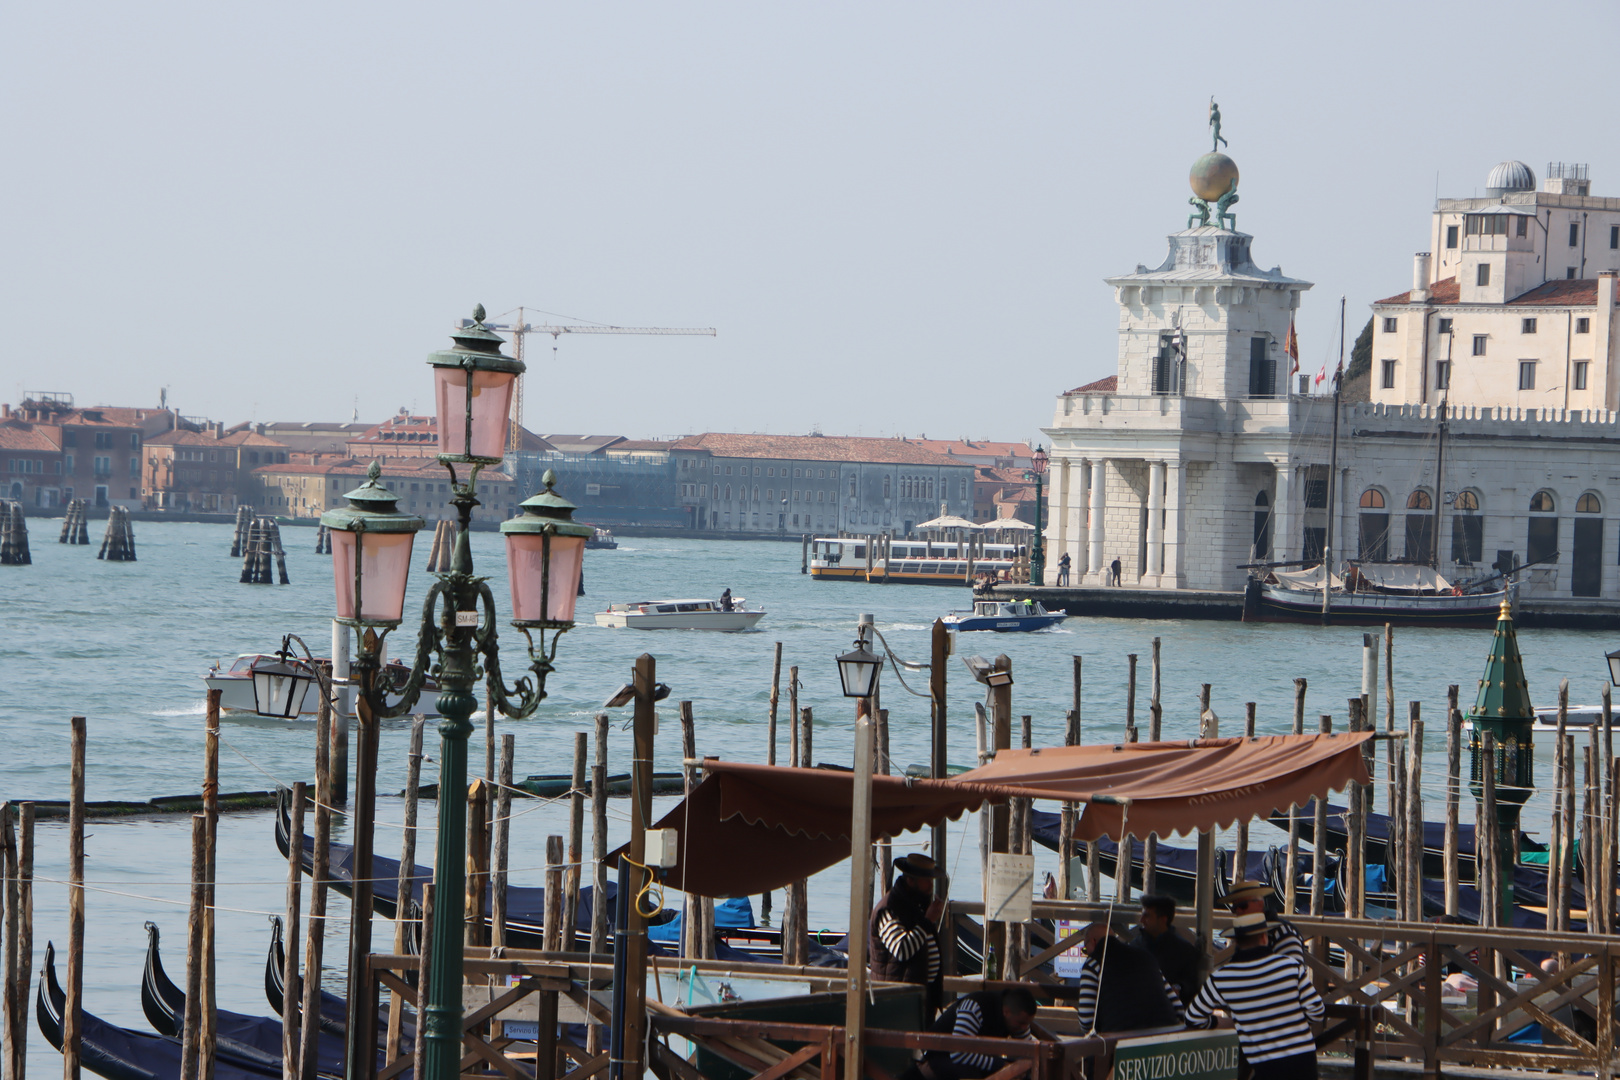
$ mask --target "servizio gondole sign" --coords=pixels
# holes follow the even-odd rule
[[[1235,1030],[1174,1033],[1151,1037],[1123,1039],[1116,1043],[1111,1080],[1236,1080],[1238,1075],[1239,1045]]]

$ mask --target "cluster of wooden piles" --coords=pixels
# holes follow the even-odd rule
[[[0,501],[0,565],[31,565],[31,555],[25,516],[21,502]]]
[[[121,506],[115,506],[110,509],[107,525],[98,558],[106,561],[121,562],[136,561],[136,557],[133,526],[127,509]]]
[[[90,543],[88,530],[86,500],[82,499],[69,500],[66,508],[58,543],[80,545],[86,545]]]
[[[235,519],[232,546],[229,553],[231,558],[241,558],[248,543],[251,530],[255,517],[250,507],[243,505],[239,505]]]
[[[244,537],[242,529],[242,520],[239,516],[237,540],[232,549],[233,556],[240,550],[243,560],[240,583],[265,584],[279,583],[283,585],[289,584],[285,555],[277,522],[269,517],[249,518]]]
[[[425,569],[431,572],[448,572],[451,567],[456,539],[456,524],[447,520],[441,520],[436,523]]]

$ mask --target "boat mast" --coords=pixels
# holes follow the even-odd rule
[[[1345,332],[1345,297],[1341,296],[1341,326],[1339,363],[1334,378],[1332,431],[1330,449],[1330,465],[1327,490],[1327,519],[1323,557],[1322,621],[1325,625],[1330,619],[1331,572],[1334,534],[1338,436],[1341,386],[1343,367]]]
[[[1437,572],[1441,539],[1441,519],[1443,503],[1443,458],[1446,428],[1446,401],[1443,397],[1437,407],[1439,424],[1438,429],[1436,460],[1436,481],[1434,497],[1433,532],[1430,564]]]

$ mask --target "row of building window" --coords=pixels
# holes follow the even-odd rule
[[[1551,491],[1542,488],[1533,495],[1528,504],[1529,513],[1556,513],[1556,498]],[[1455,494],[1452,506],[1453,511],[1476,512],[1480,509],[1478,492],[1464,490]],[[1367,488],[1362,495],[1358,505],[1363,509],[1386,509],[1386,495],[1380,488]],[[1577,498],[1576,513],[1603,513],[1600,497],[1596,493],[1587,492]],[[1432,497],[1428,491],[1420,488],[1409,495],[1405,508],[1412,510],[1432,510]],[[1256,501],[1257,505],[1266,505],[1263,491]]]
[[[93,432],[93,449],[112,449],[114,444],[114,434],[110,432]],[[77,447],[77,430],[66,426],[63,430],[63,446],[68,447]],[[129,433],[129,445],[132,450],[140,450],[140,433]]]
[[[1518,389],[1524,391],[1536,389],[1538,360],[1520,360],[1519,365]],[[1572,362],[1572,390],[1585,390],[1588,386],[1589,360],[1577,360]],[[1397,361],[1393,359],[1384,359],[1382,363],[1381,387],[1385,389],[1395,389]],[[1447,361],[1437,361],[1435,366],[1436,390],[1449,390],[1451,363]]]
[[[827,468],[816,469],[806,466],[792,468],[792,478],[827,478],[828,472]],[[774,478],[778,473],[785,478],[789,475],[788,465],[780,466],[752,466],[752,476],[763,475]],[[719,475],[733,475],[733,466],[716,463],[713,467],[713,475]],[[703,468],[701,463],[688,459],[682,459],[680,468],[684,470]],[[749,475],[749,466],[737,466],[737,474],[742,475]],[[836,468],[831,471],[832,478],[837,479],[837,472]]]
[[[1521,319],[1521,334],[1536,334],[1538,330],[1538,317],[1526,317]],[[1473,335],[1474,355],[1485,355],[1486,341],[1490,338],[1488,334]],[[1579,317],[1574,320],[1574,334],[1590,334],[1590,317]],[[1439,335],[1446,336],[1453,333],[1453,318],[1443,317],[1436,322]],[[1399,317],[1384,317],[1383,322],[1383,332],[1387,334],[1398,333]]]
[[[1500,235],[1505,236],[1509,234],[1508,215],[1492,214],[1488,215],[1466,215],[1465,227],[1467,235]],[[1575,248],[1580,247],[1580,222],[1570,222],[1568,228],[1568,247]],[[1457,225],[1447,225],[1445,247],[1452,249],[1458,248],[1459,230]],[[1516,237],[1527,237],[1529,218],[1525,215],[1514,215],[1517,223],[1515,231]],[[1609,245],[1610,249],[1620,249],[1620,225],[1610,226]]]

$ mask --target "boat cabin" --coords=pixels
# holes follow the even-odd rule
[[[685,599],[681,600],[645,601],[610,604],[607,610],[611,613],[648,614],[677,614],[711,612],[723,611],[716,601],[705,599]],[[741,601],[733,601],[740,606]]]

